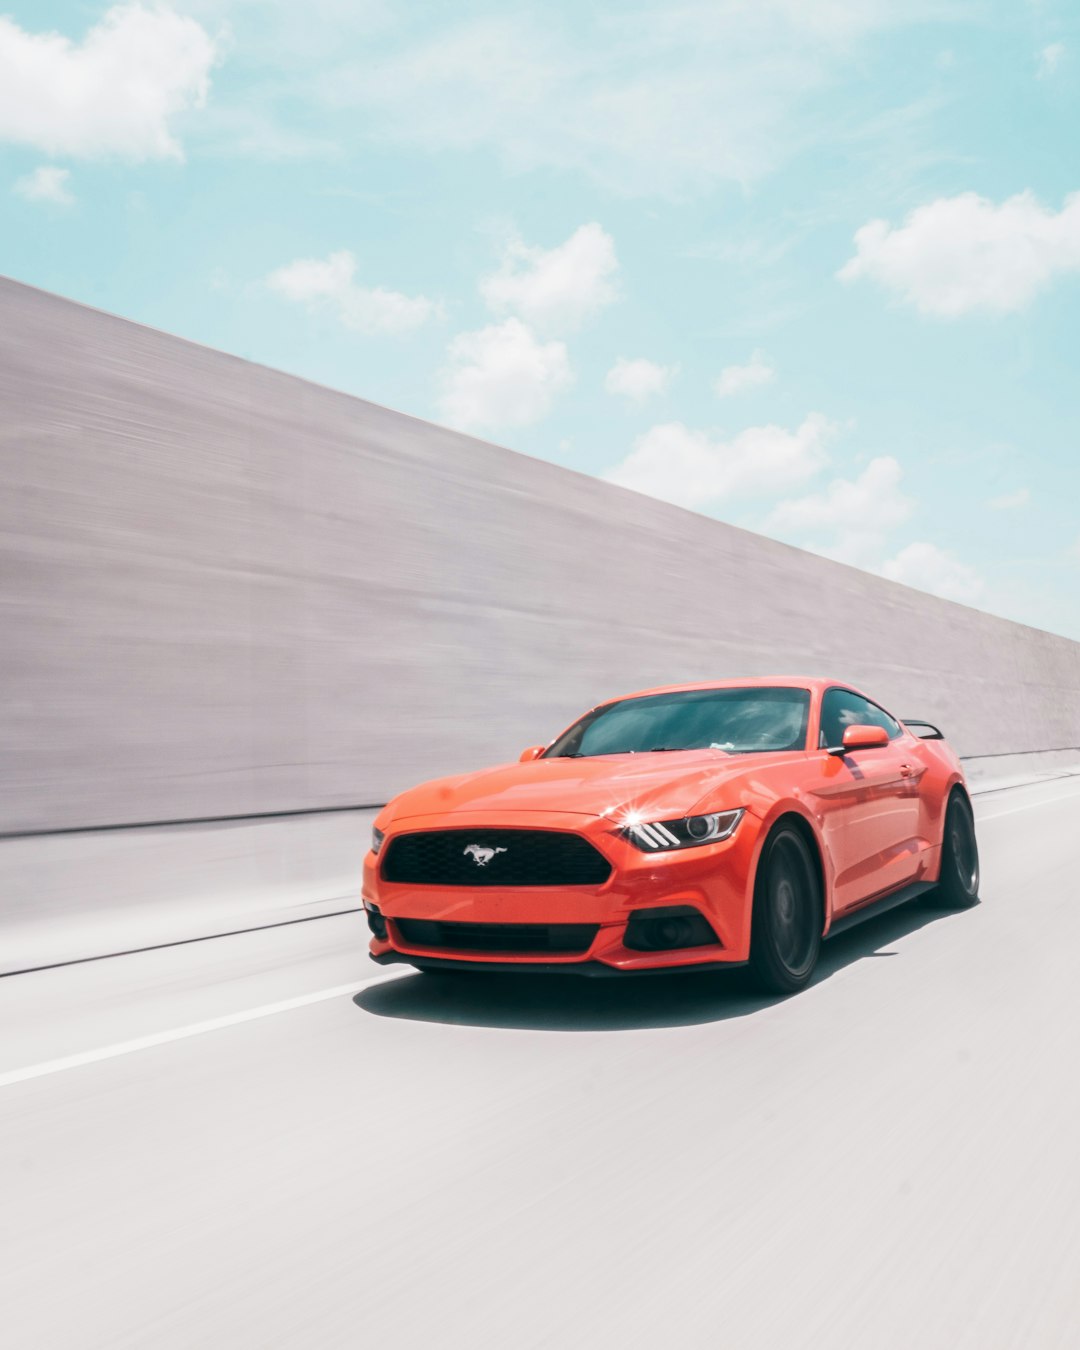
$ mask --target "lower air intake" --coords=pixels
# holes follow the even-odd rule
[[[599,930],[599,925],[581,924],[545,925],[460,923],[398,918],[393,921],[406,945],[426,949],[522,954],[581,954],[589,949]]]

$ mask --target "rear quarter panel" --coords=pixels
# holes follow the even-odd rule
[[[920,780],[921,829],[927,848],[932,851],[932,861],[928,873],[929,879],[937,881],[940,873],[940,856],[944,830],[944,818],[949,797],[954,787],[959,785],[970,798],[960,759],[946,740],[922,740],[915,737],[915,754],[926,768]]]

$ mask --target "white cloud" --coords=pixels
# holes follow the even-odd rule
[[[920,541],[910,544],[878,569],[883,576],[911,587],[962,603],[974,603],[982,595],[984,583],[977,571],[948,552],[931,543]]]
[[[837,274],[844,281],[873,278],[925,313],[953,317],[976,310],[1004,313],[1021,309],[1058,274],[1080,271],[1080,192],[1069,195],[1059,213],[1041,205],[1029,191],[1018,194],[998,205],[970,191],[952,198],[941,198],[910,213],[903,225],[893,228],[883,220],[872,221],[855,232],[856,254]]]
[[[457,335],[448,347],[448,363],[441,375],[440,414],[452,425],[463,431],[486,431],[535,423],[547,414],[555,397],[574,382],[565,344],[559,341],[542,342],[524,322],[512,316],[500,323]]]
[[[804,104],[860,63],[861,44],[880,32],[933,18],[939,5],[918,0],[899,6],[886,0],[688,0],[675,6],[580,7],[571,28],[550,7],[531,16],[514,6],[496,7],[485,17],[453,17],[446,23],[430,22],[380,53],[380,60],[347,60],[322,85],[322,97],[342,107],[362,107],[372,134],[385,142],[416,145],[432,153],[492,150],[511,173],[540,168],[580,171],[616,193],[679,196],[713,188],[718,180],[752,183],[811,140],[824,115],[803,111]]]
[[[67,186],[70,175],[69,170],[53,166],[41,166],[15,181],[12,191],[30,201],[45,201],[64,206],[71,206],[76,199]]]
[[[770,514],[770,525],[780,529],[806,531],[841,528],[854,518],[863,519],[869,513],[880,514],[884,528],[890,528],[906,519],[910,513],[912,503],[898,493],[903,470],[892,456],[881,456],[871,461],[857,478],[852,480],[834,479],[824,491],[800,498],[781,501]]]
[[[169,123],[185,109],[203,106],[208,96],[210,71],[217,56],[217,44],[194,19],[176,13],[165,5],[146,6],[136,2],[114,5],[78,44],[57,32],[28,33],[9,18],[0,17],[0,140],[34,147],[54,156],[92,157],[113,155],[135,160],[183,157],[182,149]]]
[[[624,396],[639,404],[652,396],[666,392],[678,368],[661,365],[644,358],[630,359],[619,357],[605,377],[604,386],[606,392]]]
[[[902,468],[892,456],[882,456],[872,460],[854,480],[834,479],[823,492],[780,502],[767,517],[764,527],[769,533],[796,540],[816,552],[853,565],[868,566],[881,552],[886,534],[910,518],[915,502],[901,491]]]
[[[921,590],[966,603],[977,601],[984,585],[977,571],[951,554],[926,541],[913,542],[882,562],[888,535],[911,518],[917,503],[901,490],[902,468],[893,456],[881,456],[871,460],[855,479],[835,479],[824,491],[777,504],[765,519],[765,529],[822,555],[867,570]]]
[[[618,269],[613,240],[596,222],[580,226],[564,243],[547,251],[515,239],[507,245],[499,271],[482,280],[480,289],[486,304],[498,315],[514,314],[544,332],[574,330],[617,297],[615,278]]]
[[[1066,51],[1065,44],[1061,42],[1055,42],[1044,47],[1039,54],[1037,78],[1042,79],[1052,76],[1056,71]]]
[[[547,414],[556,396],[574,383],[566,346],[561,340],[542,340],[552,333],[576,329],[617,297],[615,278],[618,266],[612,239],[596,222],[580,226],[564,243],[548,250],[513,239],[505,248],[499,270],[481,281],[480,291],[488,307],[504,319],[481,329],[458,334],[450,344],[441,377],[440,412],[456,428],[471,431],[489,431],[535,423]]]
[[[769,365],[760,351],[755,350],[747,364],[741,365],[732,365],[724,368],[713,384],[714,391],[718,397],[725,398],[737,393],[769,383],[775,378],[775,370]]]
[[[779,484],[805,481],[817,473],[827,460],[826,444],[835,428],[821,414],[811,413],[794,433],[775,425],[749,427],[727,442],[678,422],[656,425],[638,439],[627,459],[602,475],[609,481],[670,502],[696,509],[720,503],[731,497],[757,495],[774,492]]]
[[[397,335],[409,333],[442,313],[439,303],[423,296],[409,296],[380,287],[366,288],[355,283],[356,259],[349,250],[340,250],[323,259],[299,259],[272,272],[266,279],[266,286],[290,300],[314,307],[325,305],[335,310],[341,322],[350,329],[369,334],[385,333]]]
[[[987,505],[993,510],[1008,510],[1026,506],[1030,500],[1029,488],[1023,487],[1013,492],[1001,495],[988,501]]]

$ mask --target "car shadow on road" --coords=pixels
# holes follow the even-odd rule
[[[612,1031],[696,1025],[750,1015],[783,1000],[756,993],[745,968],[728,972],[696,974],[690,971],[668,976],[592,978],[571,975],[505,974],[417,974],[366,987],[352,1000],[360,1010],[382,1017],[457,1025],[529,1030],[576,1031]],[[813,982],[815,986],[860,959],[901,955],[900,951],[882,950],[947,914],[914,902],[891,911],[826,942]]]

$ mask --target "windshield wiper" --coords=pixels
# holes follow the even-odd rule
[[[689,749],[691,747],[654,746],[649,749],[648,753],[675,752]]]

